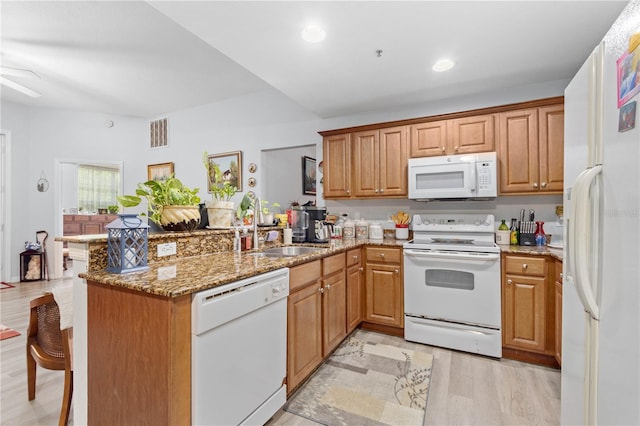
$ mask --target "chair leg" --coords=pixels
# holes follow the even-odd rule
[[[27,373],[28,395],[28,400],[31,401],[35,399],[36,383],[36,363],[31,354],[28,347],[27,349]]]
[[[62,403],[59,422],[59,426],[66,426],[68,421],[70,412],[73,390],[73,371],[65,371],[64,393]]]

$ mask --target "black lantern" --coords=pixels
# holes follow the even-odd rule
[[[105,226],[108,230],[108,244],[107,249],[108,259],[106,271],[116,273],[123,273],[147,270],[148,242],[148,228],[150,227],[134,214],[120,214],[119,218]]]

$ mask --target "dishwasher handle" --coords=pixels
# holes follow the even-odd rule
[[[487,253],[465,252],[442,251],[426,250],[404,249],[404,256],[417,259],[443,259],[466,260],[470,260],[482,262],[493,262],[500,259],[500,254],[496,253]]]

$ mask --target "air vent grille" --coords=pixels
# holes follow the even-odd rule
[[[155,148],[165,147],[168,146],[168,118],[163,118],[150,122],[150,148],[154,149]]]

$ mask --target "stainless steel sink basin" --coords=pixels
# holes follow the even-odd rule
[[[261,252],[251,253],[251,255],[259,257],[288,257],[295,256],[312,253],[324,250],[324,248],[315,247],[297,246],[284,246],[280,247],[275,247],[266,249]]]

